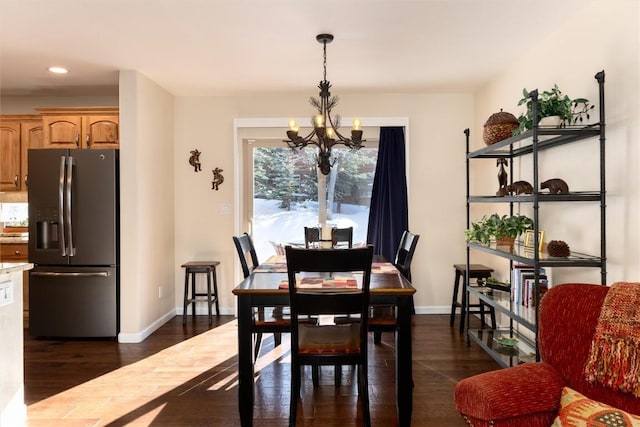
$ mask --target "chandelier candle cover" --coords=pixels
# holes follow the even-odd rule
[[[319,148],[317,159],[317,164],[322,174],[328,175],[335,161],[332,157],[331,150],[334,145],[341,144],[355,151],[361,148],[363,142],[361,124],[360,119],[354,119],[350,138],[344,137],[338,130],[340,126],[340,116],[336,115],[334,120],[331,115],[332,108],[337,105],[339,98],[330,94],[331,83],[326,78],[326,45],[332,41],[334,37],[330,34],[320,34],[316,36],[317,41],[323,44],[323,64],[324,70],[323,79],[318,86],[320,90],[319,99],[311,96],[309,102],[319,111],[312,119],[313,130],[305,137],[299,136],[299,127],[294,120],[289,121],[288,140],[284,140],[292,150],[301,149],[310,144],[315,145]]]

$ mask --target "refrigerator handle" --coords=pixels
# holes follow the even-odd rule
[[[44,272],[36,271],[29,273],[33,276],[50,277],[109,277],[110,275],[108,271],[104,271],[86,272],[87,273],[79,272]]]
[[[60,161],[59,185],[58,194],[58,221],[60,228],[61,250],[62,251],[61,256],[67,256],[66,234],[65,225],[65,215],[64,211],[65,205],[64,201],[65,201],[64,185],[65,183],[65,164],[66,160],[65,156],[61,156]]]
[[[66,224],[68,240],[68,256],[75,256],[76,250],[73,243],[72,220],[72,194],[73,172],[73,157],[69,156],[67,157],[66,180],[66,203],[65,208]]]

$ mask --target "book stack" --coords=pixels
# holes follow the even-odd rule
[[[538,294],[536,292],[535,269],[527,265],[515,265],[512,271],[512,278],[511,285],[512,291],[511,296],[514,304],[522,305],[526,307],[532,307],[536,306],[536,295],[541,296],[548,290],[550,286],[546,271],[543,267],[538,269],[538,279],[537,286]]]

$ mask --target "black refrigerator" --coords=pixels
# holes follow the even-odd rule
[[[29,274],[29,332],[31,336],[48,337],[115,337],[119,331],[119,257],[119,150],[83,149],[29,149],[28,154],[29,261],[35,265]]]

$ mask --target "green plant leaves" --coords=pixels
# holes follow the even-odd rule
[[[513,132],[514,136],[533,128],[534,123],[539,123],[541,118],[551,116],[559,116],[562,120],[563,124],[575,124],[582,121],[585,117],[589,119],[588,112],[594,108],[586,98],[578,98],[572,99],[561,91],[555,83],[553,88],[542,92],[538,94],[537,109],[537,113],[534,122],[532,93],[525,88],[522,90],[522,96],[517,105],[526,105],[527,110],[525,114],[521,114],[518,118],[519,126]]]
[[[492,238],[496,239],[503,236],[507,237],[516,238],[525,231],[533,228],[533,220],[525,215],[516,215],[510,216],[495,213],[489,216],[483,216],[479,222],[475,222],[471,224],[471,228],[465,231],[466,240],[478,242],[484,244],[488,244]]]

